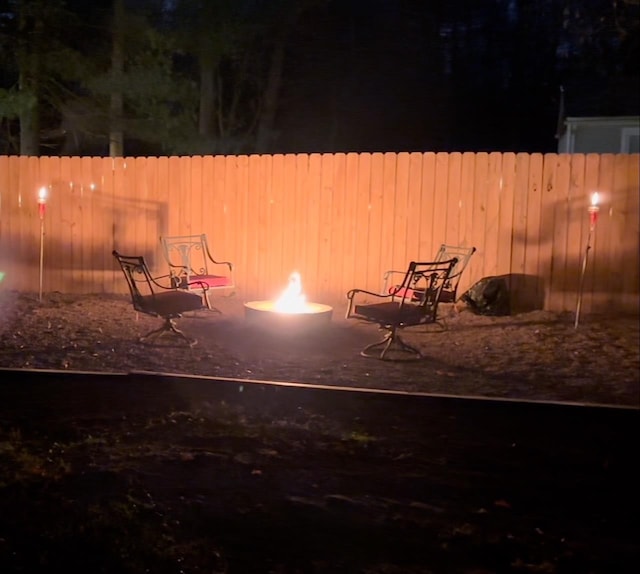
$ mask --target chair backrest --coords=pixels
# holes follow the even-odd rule
[[[212,258],[209,252],[207,241],[206,234],[200,234],[198,235],[166,236],[160,237],[164,257],[169,266],[173,276],[185,275],[189,277],[196,275],[209,275],[208,263]]]
[[[449,260],[456,258],[457,260],[441,293],[441,302],[447,303],[456,301],[457,295],[457,290],[460,279],[463,272],[467,266],[471,257],[476,251],[476,247],[467,247],[442,244],[439,249],[435,257],[435,262],[440,262]]]
[[[123,255],[114,250],[112,254],[119,264],[127,282],[134,309],[141,312],[149,313],[149,305],[144,303],[146,298],[155,296],[154,282],[143,256],[131,256]]]
[[[424,262],[411,262],[401,284],[395,287],[390,293],[393,301],[399,301],[397,325],[402,326],[436,322],[438,305],[441,301],[442,293],[458,261],[455,257],[447,260]]]

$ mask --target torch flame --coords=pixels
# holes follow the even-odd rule
[[[47,191],[46,187],[41,187],[38,192],[38,203],[42,204],[46,203],[47,197]]]
[[[274,304],[274,310],[285,313],[303,313],[306,307],[306,296],[302,294],[301,279],[299,272],[294,272],[290,274],[288,286]]]
[[[597,207],[599,202],[599,196],[598,192],[594,192],[591,197],[591,205],[595,207]]]

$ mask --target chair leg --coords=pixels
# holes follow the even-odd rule
[[[197,344],[197,339],[192,339],[188,337],[179,329],[177,327],[174,319],[170,318],[166,318],[163,323],[162,326],[149,332],[140,338],[140,342],[148,342],[160,337],[167,333],[172,333],[176,334],[183,339],[192,347]]]
[[[383,360],[399,360],[387,357],[387,353],[402,353],[404,356],[411,355],[407,358],[420,359],[423,357],[419,349],[405,342],[400,336],[395,328],[390,329],[382,340],[367,346],[362,350],[360,354],[365,357],[382,359]]]

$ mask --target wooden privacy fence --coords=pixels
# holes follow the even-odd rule
[[[639,156],[606,154],[424,153],[356,153],[183,157],[98,158],[86,157],[0,157],[0,289],[38,292],[41,244],[43,291],[125,293],[125,283],[110,254],[114,248],[126,254],[144,254],[157,275],[168,272],[160,252],[159,236],[207,233],[216,256],[235,262],[238,297],[245,299],[276,297],[284,288],[293,269],[301,273],[304,291],[312,301],[336,301],[352,287],[379,289],[385,269],[406,267],[408,260],[429,260],[442,242],[478,247],[461,283],[459,293],[485,276],[507,275],[516,307],[574,311],[589,225],[588,208],[592,192],[599,191],[601,210],[588,261],[583,292],[583,311],[638,311],[639,277]],[[47,192],[42,241],[37,199],[41,187]]]

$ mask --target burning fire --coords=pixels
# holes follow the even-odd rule
[[[303,313],[306,309],[306,296],[302,293],[301,278],[299,272],[293,272],[289,277],[288,286],[274,304],[274,310],[284,313]]]

